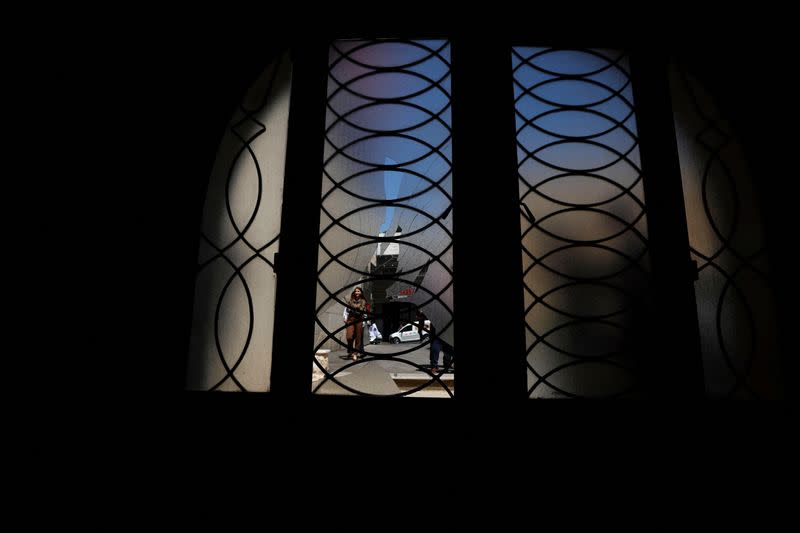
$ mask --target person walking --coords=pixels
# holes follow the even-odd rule
[[[370,337],[370,344],[378,344],[382,341],[382,336],[375,322],[369,322],[369,329],[368,329]]]
[[[354,361],[358,360],[362,357],[361,353],[363,346],[363,325],[367,311],[367,302],[360,287],[355,287],[352,292],[344,311],[343,316],[346,326],[347,352],[347,356]]]
[[[419,308],[416,312],[416,317],[417,327],[421,336],[423,331],[426,331],[430,340],[430,370],[432,374],[437,375],[441,373],[438,366],[440,352],[444,352],[444,372],[453,367],[454,353],[454,347],[437,336],[435,328],[425,314]]]

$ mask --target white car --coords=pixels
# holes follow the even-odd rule
[[[420,336],[417,326],[414,324],[406,324],[396,332],[395,332],[390,335],[390,343],[397,344],[401,342],[420,341],[425,340],[429,334],[425,331],[422,332],[422,336]],[[428,320],[424,322],[426,326],[430,327],[430,321]]]

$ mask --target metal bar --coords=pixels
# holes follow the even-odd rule
[[[310,395],[311,388],[312,346],[314,335],[317,259],[324,136],[327,69],[327,45],[324,41],[305,39],[292,48],[293,75],[289,122],[281,229],[280,256],[277,281],[275,331],[271,380],[271,391],[277,396],[298,398]]]
[[[522,272],[519,239],[520,231],[510,44],[499,38],[480,38],[455,35],[452,42],[454,199],[458,204],[454,211],[454,277],[458,371],[456,399],[469,401],[520,400],[525,397],[526,388]]]
[[[704,387],[697,315],[692,276],[687,275],[686,263],[690,260],[688,234],[678,154],[669,88],[667,55],[656,49],[640,49],[631,54],[631,73],[636,111],[647,213],[654,293],[653,298],[654,319],[646,330],[648,351],[641,356],[642,385],[644,393],[656,399],[679,398],[701,398],[704,394]]]

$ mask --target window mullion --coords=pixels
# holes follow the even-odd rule
[[[514,116],[510,45],[503,40],[456,36],[452,40],[453,118],[454,277],[457,359],[456,396],[460,401],[524,399],[526,390],[525,380],[522,270],[519,242],[520,230],[514,128]]]
[[[634,93],[648,225],[652,267],[654,316],[648,332],[648,352],[640,358],[644,391],[652,397],[698,397],[703,395],[702,365],[693,281],[697,266],[690,262],[688,234],[679,162],[668,82],[667,57],[653,51],[641,50],[631,55],[631,79]]]
[[[320,189],[322,176],[327,70],[327,44],[321,40],[307,40],[292,49],[293,77],[289,121],[279,257],[277,267],[277,279],[275,329],[271,389],[278,396],[301,397],[310,395],[312,359],[308,355],[314,337],[318,239],[320,216]]]

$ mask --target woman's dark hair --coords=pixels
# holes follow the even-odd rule
[[[365,300],[366,300],[363,289],[359,286],[355,287],[354,287],[352,292],[351,293],[350,298],[353,299],[355,295],[355,291],[358,290],[361,292],[361,298]]]

